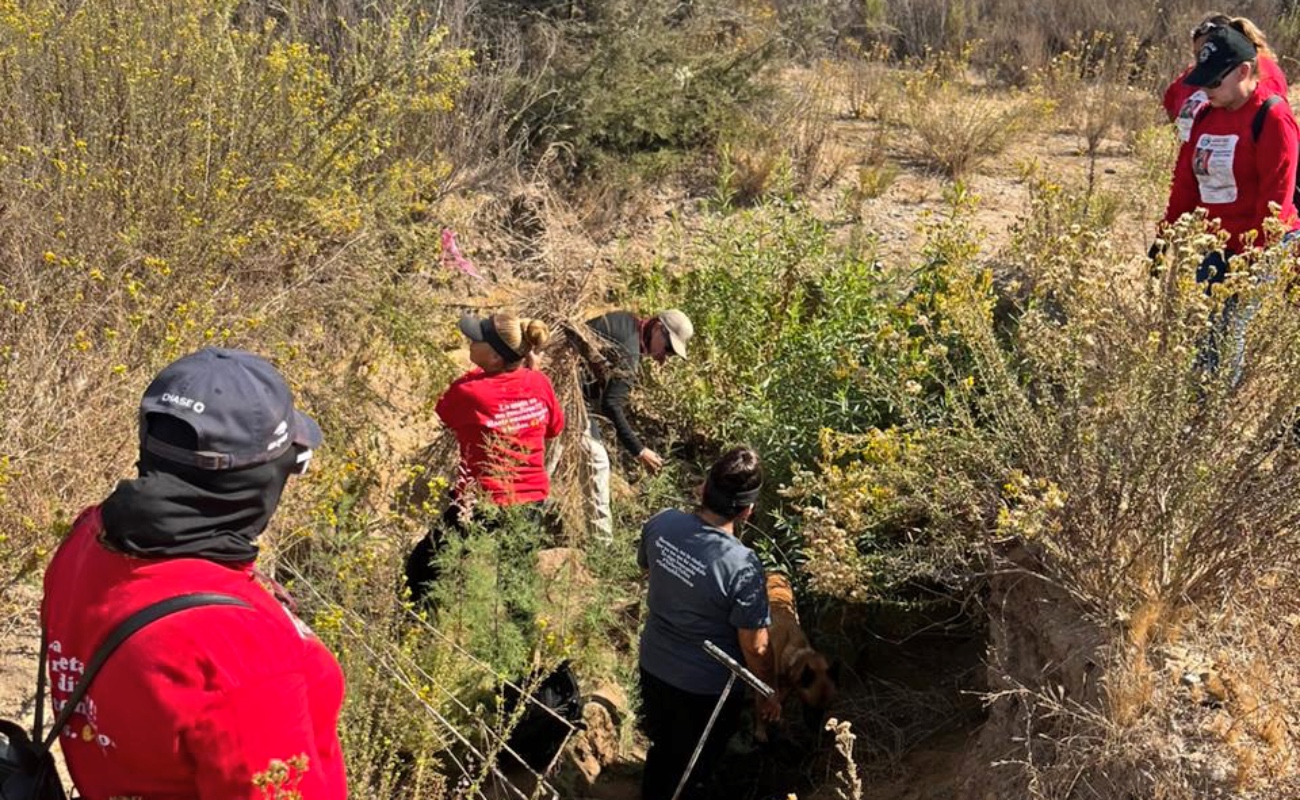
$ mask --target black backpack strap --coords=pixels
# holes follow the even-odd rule
[[[1263,102],[1252,119],[1252,124],[1251,128],[1253,141],[1258,142],[1260,136],[1262,132],[1269,109],[1283,99],[1278,95],[1272,95]]]
[[[191,608],[205,606],[237,606],[253,608],[247,601],[220,593],[200,592],[176,596],[157,602],[138,611],[119,624],[99,646],[88,663],[84,673],[56,718],[52,728],[43,741],[42,748],[48,751],[83,699],[94,677],[114,651],[131,636],[148,625],[174,613]],[[46,655],[44,640],[41,660],[43,677]],[[33,741],[38,741],[40,732],[39,727],[34,730]],[[43,630],[42,640],[46,635]]]
[[[37,694],[34,701],[34,709],[32,735],[31,741],[39,741],[42,735],[44,720],[44,704],[47,680],[46,670],[48,647],[48,635],[43,621],[40,625],[40,640],[38,658]]]

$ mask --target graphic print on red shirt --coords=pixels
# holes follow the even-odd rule
[[[306,755],[306,771],[299,776],[298,791],[305,800],[343,800],[348,792],[337,725],[344,694],[343,673],[330,651],[260,583],[249,564],[224,565],[198,558],[137,559],[110,550],[99,541],[104,527],[98,506],[82,512],[46,570],[41,616],[48,635],[47,654],[52,706],[58,713],[99,645],[116,626],[132,614],[160,600],[197,591],[214,592],[242,599],[248,607],[208,606],[188,609],[146,626],[124,642],[106,661],[78,710],[61,733],[60,746],[80,796],[92,800],[122,797],[174,800],[264,797],[252,779],[275,759],[285,761]]]
[[[549,481],[544,462],[545,441],[559,435],[564,428],[564,416],[548,377],[539,371],[522,368],[493,374],[475,368],[452,383],[437,403],[436,411],[442,421],[456,436],[460,452],[462,473],[455,490],[459,497],[476,483],[489,493],[495,505],[505,505],[541,501],[549,496]]]
[[[1200,114],[1193,127],[1191,142],[1181,148],[1163,221],[1168,224],[1199,207],[1205,208],[1210,219],[1218,219],[1223,229],[1231,235],[1227,246],[1235,253],[1242,253],[1248,234],[1255,231],[1254,246],[1263,246],[1263,222],[1271,217],[1270,203],[1278,204],[1284,227],[1289,230],[1300,228],[1293,196],[1297,167],[1297,150],[1300,140],[1297,124],[1286,102],[1276,103],[1266,111],[1263,127],[1257,141],[1252,131],[1252,122],[1268,96],[1258,86],[1255,93],[1238,109],[1212,108]]]

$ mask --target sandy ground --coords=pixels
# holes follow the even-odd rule
[[[11,719],[20,719],[26,724],[30,724],[36,677],[36,660],[39,648],[39,635],[36,620],[38,612],[39,592],[34,580],[28,579],[8,588],[0,605],[0,698],[0,716]]]

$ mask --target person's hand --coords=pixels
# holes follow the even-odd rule
[[[663,460],[659,455],[649,448],[644,448],[637,456],[637,460],[641,462],[646,469],[652,473],[659,471],[663,465]]]
[[[775,693],[771,697],[767,698],[760,696],[755,696],[755,711],[760,720],[767,722],[776,722],[780,720],[782,707]]]

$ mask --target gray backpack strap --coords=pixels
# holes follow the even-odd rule
[[[201,606],[235,606],[253,608],[248,602],[230,595],[207,592],[199,592],[176,596],[157,602],[138,611],[119,624],[98,647],[87,665],[85,671],[56,718],[52,728],[43,740],[42,749],[48,751],[83,699],[94,677],[114,651],[132,635],[150,624],[179,611]],[[40,693],[37,698],[36,717],[32,738],[33,742],[40,741],[42,708],[41,699],[44,691],[47,645],[47,635],[42,625],[42,649],[40,661],[41,667],[38,683]]]

